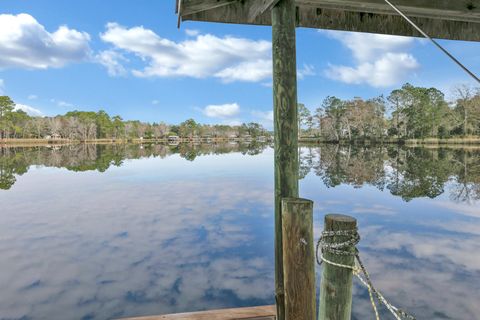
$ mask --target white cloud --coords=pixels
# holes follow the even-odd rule
[[[306,64],[304,64],[302,68],[298,69],[297,73],[298,79],[302,80],[303,79],[307,76],[313,76],[317,73],[315,73],[315,69],[312,65]]]
[[[271,60],[262,59],[255,61],[249,61],[230,67],[226,68],[215,74],[216,77],[221,78],[224,82],[243,81],[248,81],[253,82],[269,78],[271,78],[272,74],[272,64]]]
[[[242,125],[242,121],[238,119],[235,119],[231,120],[223,121],[223,124],[230,126],[240,126]]]
[[[27,113],[28,115],[33,116],[42,116],[44,115],[40,110],[30,106],[22,104],[16,104],[15,109],[16,110],[21,110]]]
[[[273,111],[269,111],[263,112],[265,111],[252,111],[252,115],[253,115],[258,118],[265,121],[273,122],[274,118],[274,116]]]
[[[67,108],[71,108],[76,107],[73,104],[65,101],[53,99],[50,100],[50,101],[60,107]]]
[[[404,53],[392,53],[388,52],[379,59],[372,62],[365,62],[361,63],[355,67],[341,66],[330,66],[330,69],[326,73],[330,78],[350,84],[359,84],[366,83],[374,87],[388,87],[397,84],[407,77],[411,72],[419,67],[418,63],[412,55]]]
[[[88,33],[82,32],[62,26],[52,33],[48,32],[35,18],[28,14],[11,15],[9,14],[0,14],[0,69],[11,68],[42,69],[61,67],[69,63],[86,60],[90,57],[91,50],[89,45],[90,37]]]
[[[386,52],[394,52],[403,51],[409,48],[415,40],[409,37],[394,36],[377,34],[330,31],[323,31],[326,33],[332,38],[336,39],[342,42],[345,46],[351,50],[357,61],[368,61],[376,58]]]
[[[128,60],[120,53],[116,51],[112,50],[101,51],[96,57],[96,60],[105,67],[106,67],[109,75],[112,76],[123,76],[127,74],[127,69],[123,66],[122,62],[127,62]]]
[[[268,129],[272,129],[273,127],[274,114],[273,111],[261,111],[255,110],[251,112],[252,114],[256,119],[255,121],[259,123],[263,126]]]
[[[0,79],[0,95],[4,94],[5,84],[4,80],[2,79]]]
[[[335,65],[331,65],[326,72],[327,76],[333,79],[350,84],[368,84],[375,87],[387,87],[395,85],[401,82],[420,66],[414,56],[408,53],[408,50],[415,40],[411,38],[385,35],[326,31],[321,31],[331,37],[338,40],[351,51],[356,62],[356,66]]]
[[[206,107],[203,111],[206,116],[213,118],[229,118],[238,115],[240,111],[240,106],[236,103],[231,103],[233,104],[214,105],[210,105]]]
[[[34,100],[38,99],[38,96],[33,94],[31,95],[29,95],[28,98],[30,100]]]
[[[197,30],[191,29],[186,29],[185,32],[188,36],[194,37],[199,35],[201,33]]]
[[[201,34],[181,42],[177,42],[162,38],[151,30],[140,27],[127,28],[115,23],[108,23],[105,32],[100,35],[102,40],[113,45],[116,50],[121,50],[126,53],[134,54],[147,64],[142,71],[138,69],[131,71],[136,77],[186,77],[201,78],[214,77],[226,82],[239,81],[257,82],[270,78],[272,74],[271,59],[271,42],[260,40],[256,41],[248,39],[229,36],[219,37],[209,34]]]

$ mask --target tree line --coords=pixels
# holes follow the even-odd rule
[[[466,86],[460,86],[455,89],[455,100],[447,103],[444,93],[435,88],[429,88],[417,87],[407,83],[400,88],[392,91],[386,98],[382,96],[367,100],[360,98],[345,100],[332,96],[327,97],[319,108],[312,112],[303,104],[299,104],[299,126],[301,136],[318,137],[328,141],[357,140],[379,140],[387,138],[392,138],[400,140],[424,138],[442,138],[476,136],[480,136],[480,89]]]
[[[147,123],[139,121],[125,121],[119,116],[111,116],[103,110],[97,112],[85,111],[72,111],[65,114],[52,117],[29,116],[26,112],[16,109],[14,101],[9,96],[0,96],[0,139],[32,138],[37,139],[64,139],[86,141],[100,139],[137,139],[141,138],[152,139],[162,139],[172,135],[184,138],[204,137],[219,138],[244,137],[249,136],[253,138],[270,135],[262,125],[253,122],[236,126],[199,124],[194,119],[189,119],[177,125],[170,125],[163,122],[157,123]]]

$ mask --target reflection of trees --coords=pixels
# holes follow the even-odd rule
[[[404,200],[409,201],[415,198],[422,197],[434,198],[440,195],[444,192],[444,185],[449,181],[449,176],[455,174],[451,167],[451,154],[444,149],[408,148],[397,150],[395,158],[390,158],[390,165],[393,170],[388,176],[389,181],[387,187],[393,195],[401,196]]]
[[[455,150],[454,164],[458,173],[453,180],[453,185],[450,196],[452,200],[460,202],[470,202],[473,200],[480,200],[480,151],[478,150],[460,149],[462,150]]]
[[[28,165],[26,164],[26,160],[22,153],[19,153],[14,150],[0,148],[0,189],[8,190],[13,186],[16,181],[16,176],[24,174],[28,169]]]
[[[0,189],[9,190],[16,181],[16,177],[28,171],[29,167],[33,165],[62,168],[77,172],[96,170],[103,173],[113,166],[122,166],[124,159],[137,159],[151,157],[157,157],[164,158],[175,153],[192,162],[198,156],[236,152],[240,152],[244,154],[253,155],[260,153],[268,146],[256,143],[251,145],[227,144],[210,144],[194,145],[182,144],[178,146],[170,146],[159,144],[116,144],[108,145],[80,144],[57,147],[12,147],[0,148]]]
[[[253,142],[249,144],[227,143],[199,144],[181,144],[177,146],[173,146],[171,150],[175,153],[179,153],[181,157],[189,161],[194,161],[196,157],[206,155],[213,155],[224,154],[234,152],[239,152],[245,155],[256,155],[262,153],[266,149],[268,145],[264,143]]]
[[[320,147],[317,152],[318,156],[314,163],[313,169],[316,175],[321,177],[327,187],[334,187],[343,184],[349,184],[359,188],[366,184],[377,186],[379,189],[383,189],[385,183],[384,178],[385,173],[383,167],[384,159],[384,152],[383,148],[378,148],[358,147],[353,145],[343,146],[336,144],[331,144]],[[305,160],[301,158],[302,167]]]
[[[357,187],[372,185],[383,191],[385,187],[394,195],[402,197],[406,202],[415,198],[424,197],[435,198],[443,193],[448,182],[450,197],[454,200],[463,202],[480,199],[480,150],[439,148],[412,148],[397,146],[364,146],[329,144],[313,148],[302,148],[300,155],[300,178],[304,177],[312,170],[320,177],[327,187],[334,187],[344,183]]]

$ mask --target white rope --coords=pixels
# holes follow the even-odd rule
[[[477,76],[464,65],[444,48],[436,41],[432,38],[425,32],[416,24],[409,18],[397,7],[388,0],[383,0],[391,7],[410,24],[419,32],[426,38],[428,39],[443,52],[466,72],[475,80],[479,83],[480,83],[480,78]]]
[[[353,273],[367,289],[368,291],[371,304],[374,311],[376,320],[380,320],[380,318],[377,307],[375,302],[375,298],[389,310],[396,320],[405,320],[403,319],[415,320],[415,318],[407,313],[391,304],[373,285],[369,274],[360,258],[359,252],[355,245],[361,240],[356,229],[354,230],[324,231],[317,244],[316,252],[318,265],[324,263],[341,268],[352,270]],[[354,266],[334,262],[324,257],[324,252],[326,251],[334,255],[345,256],[354,256]],[[346,241],[338,243],[325,242],[325,239],[329,237],[334,237],[338,236],[349,237]],[[354,249],[352,252],[352,246]]]

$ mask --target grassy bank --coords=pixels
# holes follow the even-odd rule
[[[180,138],[174,141],[170,141],[165,138],[160,139],[96,139],[82,140],[60,139],[0,139],[0,146],[42,146],[55,145],[78,144],[84,143],[95,144],[116,144],[135,143],[139,144],[146,143],[174,143],[172,144],[181,143],[225,143],[233,140],[226,138],[218,138],[200,139]],[[252,140],[235,139],[234,141],[242,143],[245,142],[252,142]]]
[[[471,145],[480,144],[480,137],[464,137],[460,138],[456,138],[440,139],[436,138],[416,139],[410,139],[405,141],[406,144],[411,145],[441,145],[446,144],[450,145],[454,144]]]
[[[400,139],[396,138],[374,139],[367,139],[345,140],[331,140],[320,138],[300,137],[299,142],[307,144],[313,143],[314,144],[319,144],[321,143],[326,144],[330,143],[335,144],[363,144],[367,145],[372,144],[403,144],[411,146],[420,145],[480,145],[480,137],[474,136],[469,137],[451,138],[444,139],[436,138],[414,139]]]

